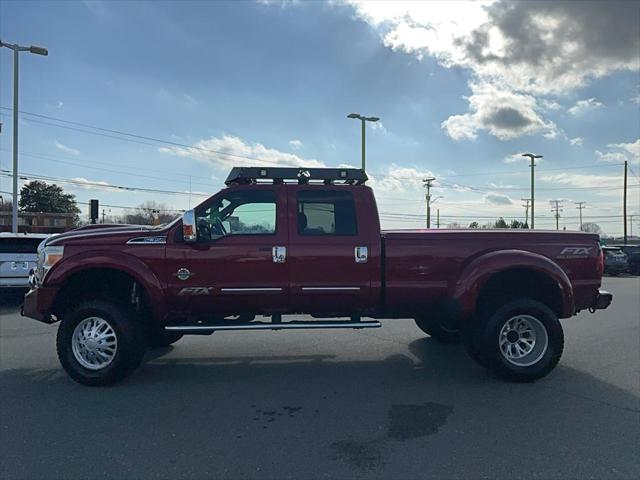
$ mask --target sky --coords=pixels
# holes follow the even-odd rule
[[[486,1],[364,2],[355,0],[323,2],[269,1],[218,2],[0,1],[0,39],[6,42],[47,47],[49,56],[20,55],[19,171],[23,179],[45,178],[75,195],[86,217],[88,199],[98,197],[107,215],[119,215],[151,199],[175,210],[191,208],[222,187],[230,167],[256,165],[335,166],[360,165],[360,124],[346,115],[355,112],[382,119],[367,125],[367,169],[385,228],[425,227],[425,176],[436,177],[432,190],[434,223],[439,208],[441,227],[494,221],[499,217],[525,219],[524,198],[530,198],[529,162],[520,155],[528,151],[544,156],[536,168],[536,228],[556,228],[550,200],[561,200],[560,228],[579,228],[577,202],[585,202],[584,222],[597,222],[607,235],[622,233],[623,161],[629,161],[629,214],[640,214],[640,1]],[[13,55],[4,47],[0,51],[0,196],[9,200],[12,141]],[[640,215],[630,228],[640,234]]]

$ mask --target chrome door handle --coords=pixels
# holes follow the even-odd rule
[[[354,255],[356,264],[357,263],[367,263],[368,259],[368,247],[364,246],[357,246],[359,247],[355,247],[355,255]]]
[[[274,246],[272,249],[272,258],[274,263],[285,263],[286,257],[286,247],[284,246]]]

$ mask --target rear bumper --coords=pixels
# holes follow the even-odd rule
[[[57,289],[44,287],[33,288],[25,295],[23,304],[21,310],[22,315],[39,321],[45,323],[50,324],[57,321],[51,314]]]
[[[608,308],[612,302],[613,296],[611,293],[604,290],[599,289],[596,298],[590,308],[591,311],[599,310]]]

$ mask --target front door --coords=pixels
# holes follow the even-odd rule
[[[189,315],[231,315],[247,313],[270,313],[286,309],[289,296],[287,254],[287,193],[277,186],[236,186],[224,190],[195,209],[198,239],[196,243],[175,242],[167,244],[167,283],[173,311]]]
[[[359,225],[354,196],[352,190],[339,186],[300,186],[289,187],[290,246],[288,256],[290,278],[291,300],[297,311],[327,315],[351,315],[360,313],[371,305],[371,264],[367,256],[371,248],[368,232],[364,225]]]

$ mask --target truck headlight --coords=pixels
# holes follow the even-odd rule
[[[38,252],[37,273],[40,280],[41,281],[52,266],[62,259],[64,250],[64,246],[46,246]]]

